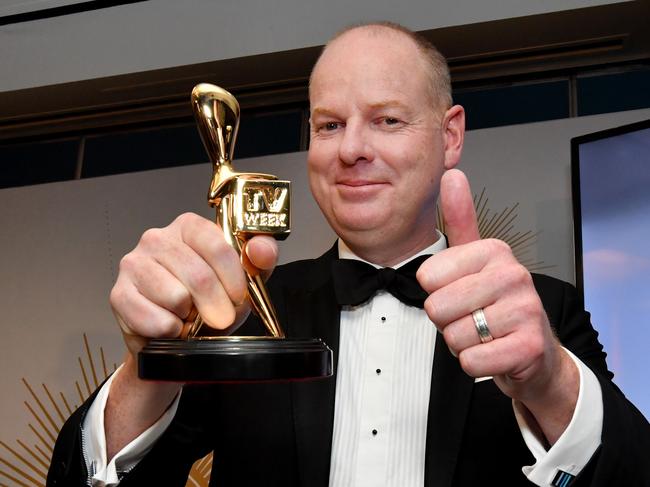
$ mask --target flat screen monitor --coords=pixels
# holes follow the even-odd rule
[[[572,174],[576,264],[576,283],[584,298],[585,306],[592,314],[592,322],[608,355],[608,365],[615,375],[614,381],[646,417],[650,418],[650,140],[650,120],[572,139]]]

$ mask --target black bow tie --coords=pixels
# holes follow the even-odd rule
[[[431,256],[423,254],[397,269],[387,268],[378,269],[364,262],[350,259],[339,259],[332,262],[332,272],[337,300],[340,305],[356,306],[368,300],[379,290],[386,290],[405,304],[422,308],[424,301],[428,295],[420,286],[415,277],[416,272],[424,260]]]

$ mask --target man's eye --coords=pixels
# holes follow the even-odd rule
[[[338,127],[339,129],[339,123],[337,122],[328,122],[323,125],[323,128],[328,131],[332,131],[337,129]]]
[[[388,125],[394,125],[399,123],[399,120],[395,118],[391,117],[387,117],[384,119],[384,123]]]

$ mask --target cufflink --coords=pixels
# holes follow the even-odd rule
[[[554,487],[566,487],[570,486],[575,478],[575,476],[559,469],[558,472],[554,478],[551,484]]]

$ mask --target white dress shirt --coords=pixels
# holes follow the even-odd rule
[[[341,310],[339,355],[335,399],[335,408],[329,486],[334,487],[392,486],[399,487],[423,487],[424,481],[425,447],[429,398],[436,329],[423,310],[402,303],[387,292],[381,291],[360,306],[346,306]],[[514,413],[524,440],[536,460],[533,466],[522,466],[522,470],[529,480],[539,486],[549,486],[559,470],[575,475],[584,467],[600,444],[603,412],[600,386],[594,374],[578,359],[570,353],[580,372],[580,391],[572,420],[557,442],[548,451],[535,435],[534,421],[524,406],[513,401]],[[89,410],[83,425],[84,457],[94,486],[113,486],[118,484],[120,474],[129,470],[147,453],[172,420],[177,407],[180,394],[160,420],[121,450],[107,463],[104,437],[103,414],[112,378],[104,386]],[[433,254],[446,248],[444,237],[440,234],[437,242],[408,260],[423,254]],[[339,239],[339,254],[341,258],[357,258]]]

